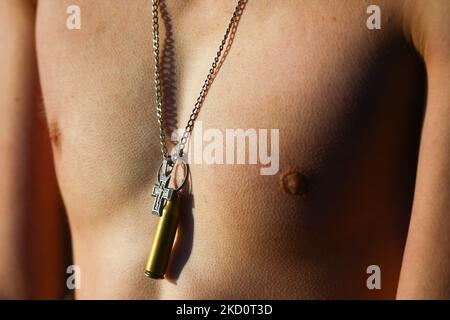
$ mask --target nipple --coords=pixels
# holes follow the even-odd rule
[[[281,176],[281,184],[285,192],[291,195],[297,196],[304,195],[308,192],[308,181],[307,177],[303,174],[296,170],[291,170]]]
[[[52,144],[56,150],[59,150],[61,146],[61,131],[57,122],[53,122],[53,121],[49,123],[49,134]]]

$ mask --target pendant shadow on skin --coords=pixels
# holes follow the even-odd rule
[[[194,224],[194,220],[192,210],[195,207],[194,202],[194,198],[191,192],[191,178],[189,177],[187,189],[182,194],[182,207],[179,219],[179,223],[169,263],[165,277],[164,278],[175,285],[181,273],[191,254],[193,244]]]
[[[173,132],[177,130],[178,121],[177,120],[177,114],[176,93],[177,89],[176,85],[177,81],[176,72],[175,47],[174,35],[173,34],[171,17],[168,11],[166,1],[164,0],[160,0],[160,10],[161,16],[164,26],[165,33],[164,40],[161,52],[161,85],[163,104],[165,106],[164,119],[165,128],[169,133],[169,138]]]
[[[177,128],[176,83],[176,72],[175,49],[171,20],[165,0],[160,0],[160,11],[166,33],[162,51],[162,57],[161,72],[163,96],[166,113],[164,121],[170,137]],[[193,196],[191,192],[192,188],[192,181],[189,175],[187,186],[182,193],[182,205],[176,237],[172,250],[167,270],[164,278],[175,285],[179,277],[190,256],[192,250],[194,229],[194,220],[192,210],[195,206]],[[217,67],[212,75],[210,80],[206,88],[204,96],[200,103],[202,104],[208,93],[209,89],[219,72],[231,49],[240,20],[248,0],[241,1],[228,36],[228,40],[223,49],[222,55],[217,63]]]
[[[165,128],[169,134],[169,138],[178,128],[178,118],[177,120],[178,109],[176,101],[177,81],[176,71],[175,44],[171,17],[167,7],[166,0],[160,0],[159,3],[161,18],[163,22],[165,31],[163,46],[161,52],[161,85],[163,104],[165,107],[165,114],[163,119]],[[202,104],[207,95],[210,88],[221,68],[229,53],[235,38],[236,32],[243,12],[249,0],[242,0],[234,18],[234,21],[229,31],[228,40],[223,49],[222,55],[217,63],[217,67],[211,77],[211,79],[206,87],[204,96],[200,103]]]
[[[175,51],[175,42],[172,27],[172,20],[165,0],[159,0],[161,19],[163,21],[165,32],[164,40],[161,52],[161,87],[163,99],[163,105],[165,106],[164,121],[165,129],[169,134],[169,138],[177,128],[178,123],[177,118],[177,108],[176,97],[177,85]],[[172,283],[176,284],[181,272],[188,260],[192,251],[194,222],[192,213],[193,203],[193,197],[191,193],[191,179],[189,178],[186,189],[182,193],[182,206],[179,219],[179,223],[166,274],[165,279]]]

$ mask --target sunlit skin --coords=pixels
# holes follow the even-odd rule
[[[74,294],[81,299],[225,299],[236,298],[339,299],[450,298],[450,171],[450,89],[450,3],[446,0],[377,1],[382,11],[382,30],[368,30],[366,26],[368,1],[297,0],[283,1],[249,0],[242,15],[232,46],[207,96],[199,117],[204,128],[275,128],[280,130],[280,171],[274,176],[261,176],[258,165],[191,165],[191,198],[186,202],[175,248],[166,280],[150,280],[143,273],[158,219],[151,215],[151,190],[161,158],[154,102],[150,0],[78,1],[82,17],[82,30],[66,29],[66,9],[72,1],[58,0],[33,2],[0,0],[0,25],[15,25],[14,32],[0,26],[0,42],[9,44],[0,51],[0,175],[0,248],[7,259],[0,259],[0,298],[36,297],[41,291],[54,298],[61,297],[66,266],[61,246],[63,225],[58,203],[57,180],[69,221],[74,263],[81,268],[81,288]],[[235,4],[229,1],[166,1],[174,41],[176,121],[182,128],[188,118]],[[44,278],[53,279],[53,284],[42,291],[32,287],[26,277],[31,254],[20,235],[31,226],[25,222],[32,216],[39,217],[44,210],[52,225],[41,244],[52,258],[36,261]],[[368,266],[379,265],[382,275],[381,290],[369,290],[366,285]],[[37,110],[38,79],[41,84],[43,103]],[[30,172],[48,172],[48,176],[30,179]],[[32,187],[45,190],[40,197],[26,190]],[[39,140],[43,147],[37,148],[31,137],[50,137]],[[57,177],[52,177],[51,150]],[[167,34],[161,20],[161,40]],[[38,223],[31,225],[38,230],[43,226]]]

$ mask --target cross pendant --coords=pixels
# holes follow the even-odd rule
[[[152,190],[152,194],[155,198],[153,206],[152,213],[158,216],[162,216],[162,213],[167,201],[170,201],[173,197],[174,190],[165,186],[161,183],[160,184],[156,184],[154,185]]]
[[[152,213],[157,216],[161,217],[166,203],[172,199],[175,191],[174,189],[168,187],[170,181],[171,175],[171,170],[167,175],[166,169],[169,164],[165,159],[162,166],[162,174],[158,178],[158,183],[153,186],[152,191],[152,196],[155,197],[154,204],[153,203]]]

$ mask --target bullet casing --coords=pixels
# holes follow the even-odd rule
[[[149,277],[155,279],[163,279],[166,272],[179,221],[181,196],[176,192],[175,192],[172,199],[168,200],[163,210],[162,216],[160,218],[151,248],[150,255],[146,267],[145,274]]]

